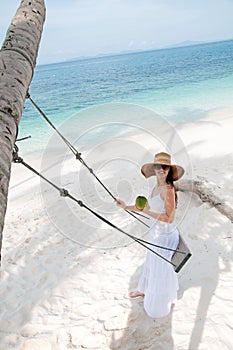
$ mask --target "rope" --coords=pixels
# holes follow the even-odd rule
[[[109,221],[97,213],[82,202],[81,200],[77,199],[70,194],[66,189],[58,187],[58,186],[49,180],[40,173],[33,168],[28,164],[24,162],[22,158],[18,156],[18,149],[17,145],[14,146],[13,155],[13,162],[22,164],[23,165],[31,171],[40,177],[48,183],[57,190],[59,191],[61,197],[67,197],[74,201],[81,207],[83,207],[93,214],[95,216],[113,228],[124,234],[135,241],[167,262],[174,266],[176,266],[176,265],[152,249],[146,246],[145,244],[146,244],[157,247],[162,249],[169,250],[183,254],[185,254],[185,253],[178,250],[174,250],[170,248],[160,246],[136,237],[126,232]]]
[[[29,136],[18,139],[16,139],[16,142],[25,140],[31,138],[31,135],[29,135]]]
[[[51,121],[40,108],[33,100],[30,96],[29,92],[27,92],[26,98],[28,98],[41,115],[48,123],[57,133],[65,143],[74,155],[75,155],[76,159],[80,161],[82,165],[84,165],[100,184],[115,201],[117,199],[103,183],[97,176],[94,172],[87,164],[83,159],[81,156],[81,154],[59,131]],[[131,212],[125,209],[126,212],[132,216],[137,220],[149,228],[150,226],[148,225],[143,221],[137,217]],[[134,212],[134,213],[147,219],[149,219],[149,218],[139,213]]]

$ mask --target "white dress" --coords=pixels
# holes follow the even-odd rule
[[[148,250],[145,263],[143,269],[143,271],[138,284],[138,291],[144,294],[144,308],[149,317],[156,318],[164,317],[169,314],[172,305],[177,299],[177,292],[179,287],[177,275],[172,265],[152,252]],[[179,241],[179,232],[173,224],[165,223],[155,219],[154,218],[149,232],[150,238],[150,242],[155,244],[173,249],[176,249]],[[165,205],[159,194],[153,197],[148,199],[148,203],[151,211],[158,213],[165,213]],[[170,261],[174,252],[159,248],[148,246]]]

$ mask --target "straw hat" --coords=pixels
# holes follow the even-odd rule
[[[177,165],[171,164],[171,157],[168,153],[162,152],[155,154],[154,161],[153,163],[148,163],[143,165],[141,169],[142,174],[147,178],[152,177],[150,176],[155,176],[154,165],[156,164],[167,165],[171,167],[172,171],[172,175],[173,181],[176,181],[182,177],[184,173],[184,169],[181,166]]]

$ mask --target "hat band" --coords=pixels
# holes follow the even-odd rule
[[[158,164],[162,164],[171,165],[171,164],[170,160],[164,159],[155,159],[155,164],[158,163]]]

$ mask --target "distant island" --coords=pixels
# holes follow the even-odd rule
[[[214,41],[194,41],[188,40],[173,44],[164,46],[147,49],[145,49],[125,50],[118,52],[99,53],[99,54],[87,56],[81,56],[74,58],[72,58],[68,60],[49,63],[46,64],[46,65],[62,63],[66,62],[70,62],[82,60],[88,60],[101,58],[108,57],[116,56],[146,52],[161,50],[173,49],[178,48],[186,47],[190,46],[203,45],[217,43],[221,42],[232,41],[232,37],[231,39],[226,39]]]
[[[125,50],[118,52],[100,53],[96,55],[92,56],[84,56],[73,59],[70,60],[72,61],[81,59],[85,59],[98,58],[112,56],[122,55],[129,54],[144,52],[159,50],[161,50],[165,49],[189,46],[199,45],[209,43],[211,42],[203,41],[192,41],[188,40],[182,42],[165,46],[157,47],[148,49],[142,48],[144,49],[126,50]]]

